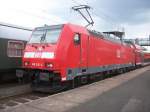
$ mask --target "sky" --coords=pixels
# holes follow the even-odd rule
[[[149,36],[150,32],[150,0],[0,0],[0,22],[8,23],[26,27],[33,28],[39,26],[43,26],[44,24],[51,25],[57,24],[68,23],[68,22],[85,26],[87,24],[85,20],[76,12],[71,9],[72,6],[85,4],[90,6],[92,8],[90,11],[94,21],[94,26],[89,28],[102,32],[105,31],[118,30],[122,31],[122,30],[126,32],[126,38],[145,38]]]

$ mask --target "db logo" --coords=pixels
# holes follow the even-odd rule
[[[36,58],[40,58],[42,54],[41,52],[36,52],[34,56]]]
[[[41,51],[42,51],[42,47],[39,47],[38,50]]]

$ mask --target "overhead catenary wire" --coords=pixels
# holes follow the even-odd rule
[[[101,11],[101,9],[97,7],[96,6],[96,10],[95,8],[90,11],[92,11],[92,15],[94,15],[99,18],[101,18],[101,19],[106,21],[106,23],[107,23],[114,26],[115,24],[117,27],[116,23],[117,25],[117,20],[116,20],[113,18],[109,16],[107,15],[109,14],[104,13],[106,12]],[[37,18],[40,18],[38,17],[48,20],[53,19],[47,15],[49,15],[49,12],[44,11],[44,16],[40,16],[39,14],[34,14],[31,12],[24,12],[26,11],[22,12],[28,15],[31,15]],[[85,3],[89,5],[91,4],[86,1],[88,0],[72,0],[73,3],[77,5],[80,5],[84,3],[85,5]],[[71,17],[69,15],[69,17],[67,19]],[[96,23],[95,25],[97,25]],[[70,11],[71,13],[71,10]],[[43,11],[42,12],[43,14]]]
[[[78,5],[79,5],[81,4],[76,1],[77,0],[72,0],[73,2],[74,3]]]
[[[81,0],[84,1],[86,5],[90,5],[89,4],[86,0]],[[83,3],[83,2],[82,1],[82,3]]]

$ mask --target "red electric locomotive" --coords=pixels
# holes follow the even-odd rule
[[[109,71],[119,70],[123,70],[135,67],[136,64],[134,48],[133,46],[125,43],[118,39],[114,39],[114,37],[109,36],[106,34],[93,31],[87,29],[87,28],[80,26],[68,23],[68,24],[49,26],[40,27],[36,28],[33,32],[30,40],[27,45],[24,53],[23,62],[23,67],[25,71],[29,71],[32,81],[32,86],[34,90],[41,91],[48,91],[59,88],[66,84],[68,82],[73,82],[75,78],[79,77],[83,82],[87,82],[88,78],[89,77],[96,73],[101,73]]]

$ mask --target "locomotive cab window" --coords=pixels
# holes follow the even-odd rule
[[[10,57],[22,57],[24,48],[24,43],[20,41],[8,41],[7,52],[7,56]]]
[[[52,44],[56,44],[63,28],[63,25],[56,25],[52,26],[46,26],[37,28],[33,31],[30,41],[28,42],[33,44],[34,43],[45,43]]]
[[[74,42],[76,45],[80,44],[80,39],[81,41],[80,36],[80,34],[76,33],[74,37]]]

